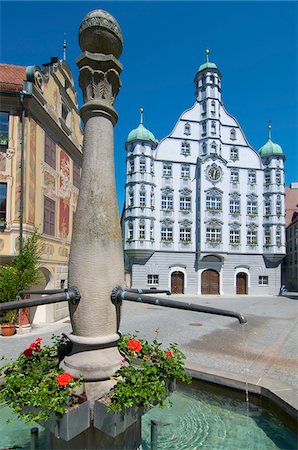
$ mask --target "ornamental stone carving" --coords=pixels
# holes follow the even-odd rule
[[[120,89],[121,84],[119,74],[115,69],[109,69],[105,72],[100,70],[94,70],[88,66],[84,66],[80,71],[80,76],[79,80],[80,86],[83,92],[84,101],[88,102],[92,100],[96,100],[105,103],[112,106],[118,93]]]
[[[80,26],[79,33],[79,42],[80,46],[83,51],[89,51],[95,53],[112,54],[118,58],[121,55],[123,46],[123,37],[118,23],[114,17],[104,10],[94,10],[87,14],[84,18]]]

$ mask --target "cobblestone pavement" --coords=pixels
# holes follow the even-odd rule
[[[166,345],[171,342],[176,342],[187,355],[187,366],[202,372],[242,381],[247,378],[250,383],[268,388],[297,408],[298,374],[297,353],[298,331],[297,327],[298,293],[288,293],[283,296],[266,296],[262,297],[252,296],[194,296],[190,297],[180,296],[170,296],[183,301],[232,310],[243,313],[249,322],[242,327],[236,319],[194,312],[173,309],[124,301],[122,308],[122,315],[120,329],[122,333],[138,331],[138,336],[152,340],[156,337],[156,329],[158,329],[158,339]],[[1,355],[14,357],[38,336],[44,337],[44,342],[49,342],[52,334],[67,333],[71,332],[70,320],[66,320],[53,324],[42,324],[33,328],[30,334],[18,335],[10,337],[0,337],[0,349]],[[244,344],[246,348],[246,363],[244,355]]]

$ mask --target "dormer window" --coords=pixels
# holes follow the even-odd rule
[[[233,129],[231,129],[230,134],[230,139],[232,140],[236,140],[236,131],[233,127]]]
[[[182,141],[181,148],[181,154],[185,156],[191,155],[190,154],[190,143],[185,141],[183,143]]]
[[[191,128],[189,123],[186,123],[184,127],[184,134],[186,135],[190,135],[191,133]]]

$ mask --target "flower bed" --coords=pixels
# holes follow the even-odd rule
[[[118,382],[110,394],[107,401],[107,410],[115,412],[121,411],[127,408],[135,407],[151,407],[157,404],[163,407],[164,403],[168,397],[169,383],[177,381],[191,382],[191,378],[185,374],[184,363],[185,355],[178,349],[177,345],[173,343],[166,349],[162,349],[162,344],[155,340],[150,344],[147,340],[141,339],[137,339],[135,335],[123,335],[119,341],[119,349],[123,356],[120,368],[113,378]]]
[[[83,396],[76,395],[76,391],[82,385],[82,380],[74,380],[70,375],[59,368],[59,363],[70,349],[70,342],[66,335],[62,335],[60,338],[53,336],[51,346],[46,345],[41,346],[42,338],[37,338],[28,348],[23,351],[15,361],[6,364],[1,370],[1,374],[5,376],[5,383],[0,390],[0,401],[4,402],[15,411],[18,417],[23,418],[28,422],[32,420],[37,421],[44,422],[54,415],[61,417],[68,407],[86,400]]]

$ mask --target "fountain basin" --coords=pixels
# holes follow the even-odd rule
[[[156,406],[142,417],[142,444],[144,450],[150,448],[150,424],[152,417],[163,423],[171,423],[157,428],[158,449],[179,450],[188,449],[203,446],[202,448],[231,449],[240,448],[258,448],[275,449],[279,448],[296,449],[296,436],[297,419],[286,409],[283,401],[278,401],[275,394],[258,386],[249,385],[249,406],[245,401],[245,392],[241,389],[221,384],[229,384],[233,381],[217,377],[217,384],[195,379],[192,386],[178,385],[177,390],[171,397],[174,407],[161,409]],[[0,448],[9,447],[16,445],[22,446],[24,450],[30,450],[30,428],[37,425],[33,424],[26,427],[25,423],[13,417],[13,424],[6,424],[6,420],[11,413],[3,404],[1,413],[0,426]],[[40,438],[39,449],[44,450],[48,449],[42,428],[40,427]],[[205,373],[205,377],[211,377]],[[202,374],[197,374],[200,378]],[[254,393],[250,392],[255,389]]]

